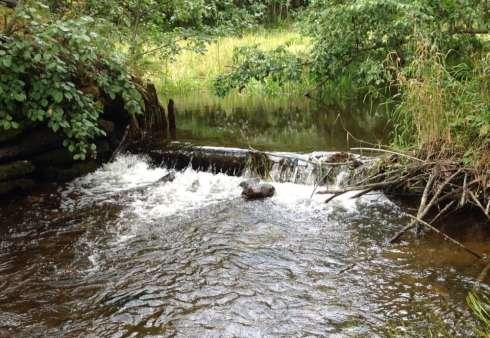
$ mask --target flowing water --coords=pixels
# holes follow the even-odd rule
[[[395,246],[385,246],[386,239],[407,222],[401,210],[381,194],[371,194],[355,200],[346,194],[326,205],[324,196],[311,194],[314,186],[290,183],[274,183],[278,193],[270,200],[246,202],[240,196],[239,184],[243,178],[188,169],[178,173],[172,183],[159,183],[158,179],[168,173],[168,169],[151,166],[144,156],[126,155],[100,169],[61,188],[43,192],[0,208],[1,249],[0,254],[0,336],[17,337],[46,336],[79,337],[204,337],[427,336],[431,333],[445,332],[449,335],[470,336],[475,323],[463,300],[482,267],[470,256],[435,237],[428,236],[418,241],[407,241]],[[488,247],[471,243],[471,239],[464,243],[482,251],[490,252]]]

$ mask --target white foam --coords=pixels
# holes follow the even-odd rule
[[[124,195],[124,199],[118,198],[117,203],[125,205],[121,217],[125,217],[124,228],[128,223],[128,219],[134,218],[135,223],[142,223],[175,215],[179,215],[206,208],[211,205],[218,205],[223,202],[240,198],[241,192],[239,184],[244,178],[206,172],[198,172],[190,168],[176,173],[174,182],[156,182],[162,177],[168,173],[168,169],[156,168],[151,166],[145,157],[133,155],[125,155],[117,158],[115,162],[107,164],[95,172],[72,182],[65,192],[65,205],[96,203],[110,200],[119,195]],[[361,201],[375,198],[379,201],[381,194],[363,196],[360,200],[351,198],[356,192],[349,193],[338,197],[328,204],[323,203],[330,195],[313,194],[314,185],[272,182],[276,189],[276,193],[272,200],[275,204],[285,208],[309,212],[322,210],[327,211],[331,209],[340,207],[349,211],[355,211]],[[69,198],[71,192],[76,192],[81,195],[74,199]],[[132,236],[124,231],[128,229],[121,229],[121,236]],[[337,181],[338,185],[343,181],[342,172]],[[136,191],[139,186],[145,188]]]

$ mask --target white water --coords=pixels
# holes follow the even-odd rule
[[[177,172],[174,182],[158,182],[169,170],[151,166],[144,156],[126,155],[90,174],[74,181],[62,192],[64,212],[74,217],[66,225],[44,233],[32,243],[17,238],[18,259],[4,258],[4,266],[16,261],[20,267],[13,274],[11,268],[0,270],[0,274],[9,282],[3,292],[3,311],[12,312],[11,303],[30,315],[25,318],[7,315],[19,336],[170,336],[183,337],[222,336],[259,337],[324,336],[386,336],[385,328],[393,321],[405,332],[427,333],[427,314],[436,308],[444,318],[462,317],[464,302],[441,304],[438,293],[432,287],[434,275],[465,286],[456,271],[415,259],[410,248],[401,247],[386,249],[382,243],[406,221],[384,195],[375,193],[352,200],[352,193],[340,196],[328,204],[323,203],[329,195],[312,195],[313,185],[272,182],[278,192],[274,197],[260,201],[243,201],[239,184],[243,178],[190,170]],[[330,190],[345,179],[344,174],[340,173]],[[338,274],[354,262],[359,264],[347,272]]]
[[[168,169],[150,166],[148,159],[143,156],[135,155],[126,155],[118,157],[114,162],[105,165],[95,172],[72,182],[64,192],[64,207],[84,206],[96,203],[116,202],[125,204],[125,214],[132,214],[140,220],[152,221],[175,215],[180,215],[235,199],[240,199],[242,190],[238,184],[246,178],[206,172],[199,172],[189,168],[181,172],[175,172],[175,181],[162,183],[156,181],[169,173]],[[375,201],[385,203],[391,203],[381,194],[376,193],[357,199],[351,199],[355,192],[340,196],[328,204],[323,203],[330,195],[313,194],[314,186],[306,184],[280,183],[276,181],[287,180],[283,169],[276,165],[272,170],[273,184],[276,189],[276,194],[270,201],[277,206],[294,210],[311,211],[327,211],[338,207],[351,211],[355,211],[358,205]],[[303,163],[289,174],[294,178],[290,181],[314,182],[314,172]],[[339,172],[334,184],[327,187],[332,190],[340,187],[347,173]],[[70,197],[75,191],[77,195],[76,200]]]

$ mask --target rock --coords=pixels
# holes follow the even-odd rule
[[[173,182],[175,179],[175,173],[173,172],[171,172],[161,178],[156,182],[160,183],[164,183]]]
[[[23,177],[30,174],[34,172],[35,168],[31,162],[27,161],[18,161],[10,163],[4,165],[0,165],[0,181],[5,181]]]
[[[250,180],[239,183],[243,189],[242,194],[243,197],[248,200],[261,199],[272,197],[275,193],[275,187],[270,184],[263,183],[259,183],[258,180]]]
[[[35,182],[33,180],[27,179],[17,179],[19,180],[15,180],[4,182],[0,182],[0,195],[2,195],[14,192],[20,190],[24,191],[27,190],[31,189],[35,186]]]
[[[243,181],[239,184],[240,187],[245,188],[250,186],[259,184],[260,183],[260,179],[256,178],[251,178],[253,179],[250,179]]]

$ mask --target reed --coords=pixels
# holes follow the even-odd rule
[[[483,156],[490,148],[490,86],[488,81],[490,74],[490,53],[476,55],[472,57],[470,62],[448,65],[448,55],[443,55],[432,49],[430,45],[421,43],[417,51],[417,56],[406,70],[398,72],[397,80],[400,87],[401,101],[394,113],[394,144],[400,148],[414,148],[422,150],[426,153],[437,152],[459,154],[469,164],[477,165],[483,160],[489,160]]]

